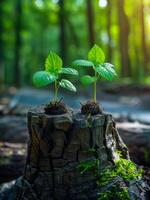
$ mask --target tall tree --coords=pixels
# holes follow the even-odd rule
[[[66,43],[66,39],[65,26],[65,0],[59,0],[59,9],[60,7],[59,15],[59,19],[60,35],[60,52],[61,56],[65,63],[66,61],[66,47],[67,47]]]
[[[16,16],[15,17],[15,44],[14,65],[14,80],[15,86],[19,87],[21,83],[21,78],[20,61],[20,57],[21,41],[21,31],[22,25],[21,27],[22,21],[22,1],[20,0],[16,0],[15,11]]]
[[[70,32],[70,34],[72,38],[73,42],[77,49],[79,46],[79,42],[76,32],[74,25],[69,18],[69,15],[66,19],[66,23],[68,26],[68,28]]]
[[[92,2],[94,1],[91,0],[87,0],[87,17],[88,25],[89,39],[89,44],[91,48],[95,42],[95,38],[94,23],[94,15],[93,6]]]
[[[124,5],[124,0],[117,0],[118,15],[119,31],[119,44],[121,56],[121,62],[122,66],[121,70],[121,74],[123,77],[130,76],[131,76],[131,65],[129,55],[129,46],[128,41],[130,29],[129,31],[129,25],[128,18],[125,12]]]
[[[3,72],[4,68],[4,48],[3,33],[4,29],[3,18],[3,8],[4,0],[1,1],[0,10],[0,74],[1,74],[0,79],[2,79],[5,77],[1,77],[3,74],[4,76],[4,70]]]
[[[143,0],[140,1],[140,5],[141,21],[141,28],[142,40],[142,44],[143,58],[144,70],[146,74],[148,69],[148,64],[149,60],[148,51],[146,42],[146,38],[145,25],[145,17],[144,8],[144,4]]]
[[[111,26],[112,12],[112,4],[111,0],[107,0],[108,5],[107,8],[107,26],[108,40],[108,59],[111,63],[112,57],[112,43],[111,30]]]

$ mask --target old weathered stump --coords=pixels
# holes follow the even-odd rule
[[[108,167],[112,167],[119,158],[117,151],[119,150],[125,159],[129,159],[128,149],[120,137],[116,129],[112,116],[107,114],[97,115],[89,117],[82,115],[79,113],[73,114],[72,112],[61,115],[45,115],[43,107],[36,107],[28,112],[28,126],[30,139],[28,145],[28,152],[25,170],[23,176],[17,180],[13,190],[13,198],[16,200],[64,200],[68,199],[70,200],[97,199],[99,192],[104,191],[115,185],[125,184],[121,178],[117,177],[106,188],[98,188],[95,179],[90,173],[86,173],[81,176],[78,166],[81,161],[96,160],[97,158],[100,162],[100,171]],[[140,186],[140,191],[136,184],[132,183],[129,187],[129,192],[135,190],[138,196],[142,190],[143,197],[139,199],[146,199],[145,185]]]

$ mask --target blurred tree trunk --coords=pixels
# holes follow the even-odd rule
[[[16,0],[15,11],[16,16],[14,17],[16,17],[15,22],[15,47],[14,64],[14,80],[15,86],[19,87],[21,83],[21,77],[20,62],[20,58],[21,42],[21,31],[22,15],[22,1],[20,0]]]
[[[3,64],[4,55],[3,42],[3,5],[4,1],[1,1],[0,10],[0,68]]]
[[[129,24],[127,16],[124,9],[124,0],[117,0],[118,16],[118,21],[120,30],[119,35],[119,42],[121,57],[121,62],[122,66],[121,71],[121,75],[124,77],[131,76],[131,67],[129,55],[128,51],[129,49],[128,41],[129,33]]]
[[[111,0],[107,0],[108,6],[107,5],[108,8],[107,13],[108,11],[107,15],[108,19],[107,17],[107,26],[108,40],[108,59],[110,63],[112,59],[112,44],[111,29],[111,25],[112,11],[112,5]]]
[[[89,39],[89,44],[91,48],[95,42],[95,38],[94,23],[94,17],[93,6],[92,2],[94,1],[91,0],[87,0],[87,17],[88,25]]]
[[[143,59],[143,65],[145,74],[147,73],[148,69],[148,61],[149,63],[148,51],[146,43],[146,39],[145,26],[145,22],[144,9],[144,5],[143,0],[140,1],[140,5],[141,21],[141,29],[142,39],[142,43]]]
[[[67,37],[65,33],[65,0],[59,0],[59,5],[60,9],[59,14],[59,18],[60,34],[60,53],[62,58],[65,63],[66,61],[66,48],[67,46],[66,41],[66,37]]]
[[[4,29],[3,20],[3,6],[4,0],[1,1],[0,10],[0,82],[3,81],[4,77],[3,78],[4,72],[4,48],[3,33]]]
[[[66,21],[67,24],[70,32],[71,38],[72,36],[73,43],[77,49],[79,46],[79,42],[78,37],[76,33],[75,28],[70,19],[69,20],[69,16],[67,16]]]

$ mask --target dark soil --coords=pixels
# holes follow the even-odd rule
[[[101,109],[99,105],[96,101],[96,103],[93,101],[88,101],[84,104],[82,104],[81,110],[81,114],[87,115],[92,114],[90,115],[102,114],[102,107]]]
[[[48,103],[44,109],[46,114],[53,115],[57,115],[64,114],[68,112],[68,108],[67,107],[63,102],[59,101],[55,102],[50,102],[49,105]]]

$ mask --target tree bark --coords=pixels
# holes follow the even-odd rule
[[[93,8],[93,4],[92,2],[94,1],[88,0],[87,1],[87,16],[88,26],[89,40],[89,44],[91,48],[94,44],[95,42],[95,38],[94,23],[94,15]]]
[[[130,30],[129,29],[129,25],[128,18],[125,12],[124,7],[124,0],[119,0],[117,1],[118,15],[118,21],[120,30],[119,31],[119,44],[121,56],[121,75],[124,77],[130,76],[132,75],[131,68],[129,53],[129,48],[128,39]]]
[[[21,54],[20,56],[21,46],[21,31],[22,23],[21,25],[22,21],[22,1],[20,0],[16,0],[15,11],[16,16],[15,17],[15,46],[14,63],[14,80],[15,86],[19,87],[21,83],[21,75],[20,62],[20,58]]]

